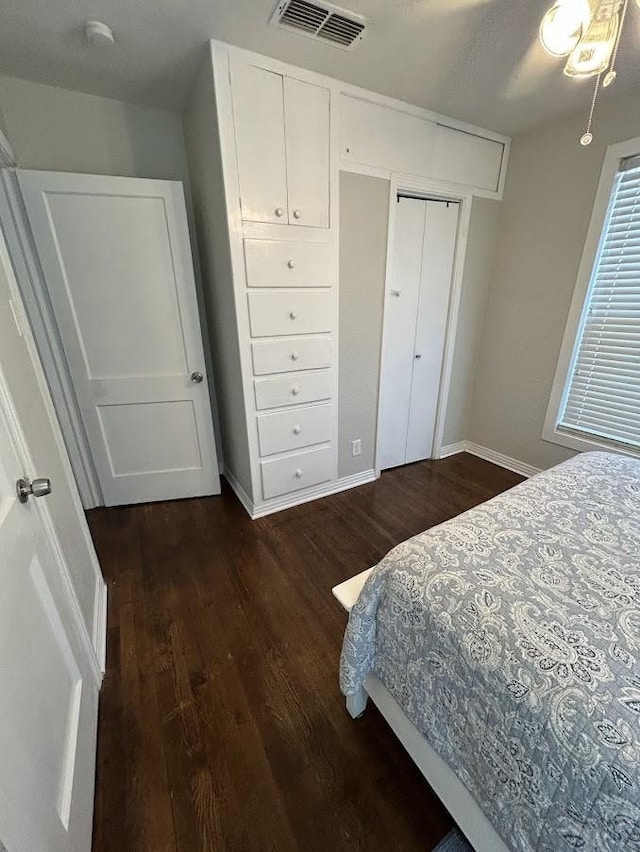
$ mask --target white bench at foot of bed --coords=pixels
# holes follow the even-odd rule
[[[450,813],[459,828],[477,852],[510,852],[466,787],[408,718],[398,703],[376,675],[366,677],[364,694],[347,697],[347,710],[354,719],[365,711],[368,696],[372,700],[429,784]],[[333,588],[332,593],[348,613],[352,609],[372,569],[367,569]]]

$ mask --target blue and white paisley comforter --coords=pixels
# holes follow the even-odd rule
[[[350,615],[341,657],[341,691],[355,695],[371,671],[381,679],[410,719],[462,780],[508,846],[514,850],[620,852],[640,852],[640,462],[617,455],[591,452],[574,458],[455,518],[397,546],[375,567]]]

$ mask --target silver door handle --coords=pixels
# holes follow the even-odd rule
[[[421,354],[415,354],[415,359],[419,360],[422,357]]]
[[[190,377],[190,378],[192,382],[198,384],[202,382],[203,380],[203,376],[202,372],[197,371],[193,371]]]
[[[21,503],[26,503],[29,497],[32,496],[37,498],[45,496],[51,493],[51,481],[47,478],[37,478],[31,481],[27,479],[22,478],[17,480],[16,485],[16,491],[18,498]]]

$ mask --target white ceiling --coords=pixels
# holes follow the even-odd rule
[[[154,106],[181,110],[208,37],[224,40],[496,131],[517,134],[556,115],[590,105],[592,81],[571,81],[561,74],[562,63],[545,55],[537,41],[538,23],[550,0],[342,0],[342,4],[366,17],[368,24],[365,40],[350,53],[267,24],[277,0],[2,0],[0,11],[0,71],[25,78]],[[632,2],[621,50],[616,91],[640,84],[640,9]],[[82,25],[86,18],[102,19],[112,27],[118,41],[113,49],[93,48],[84,43]],[[612,97],[614,89],[601,96]]]

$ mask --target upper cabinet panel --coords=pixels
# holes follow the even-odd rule
[[[411,114],[346,95],[341,95],[341,147],[340,156],[344,160],[411,174],[425,174],[425,165],[431,161],[434,144],[435,125]]]
[[[500,175],[505,147],[504,143],[457,130],[438,124],[436,132],[433,178],[466,185],[470,187],[497,192],[499,188]]]
[[[284,77],[284,92],[288,195],[290,224],[325,228],[329,227],[329,206],[330,90],[319,86]]]
[[[410,112],[343,93],[341,97],[340,120],[340,155],[343,166],[348,169],[351,162],[355,171],[359,165],[393,172],[438,180],[463,186],[480,195],[498,197],[501,191],[501,178],[505,165],[506,140],[490,138],[492,134],[482,135],[482,130],[477,133],[456,129]]]
[[[288,217],[283,84],[283,76],[237,60],[231,64],[231,73],[233,108],[242,218],[249,221],[272,223],[287,223]]]

